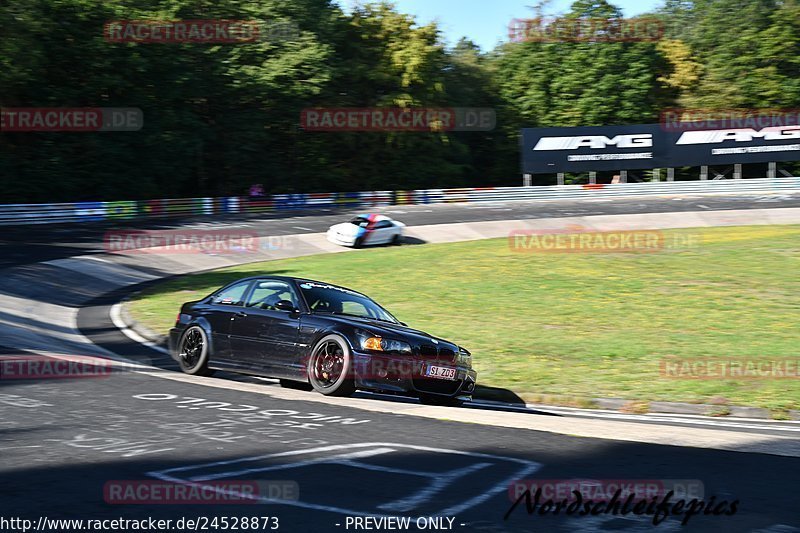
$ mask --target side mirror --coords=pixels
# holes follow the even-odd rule
[[[281,311],[294,312],[297,310],[295,306],[291,301],[285,300],[281,300],[274,305],[276,309]]]

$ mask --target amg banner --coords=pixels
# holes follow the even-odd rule
[[[558,128],[531,128],[522,130],[522,172],[534,174],[565,172],[611,171],[709,165],[726,165],[800,160],[800,128],[795,120],[794,125],[742,127],[723,129],[711,129],[705,124],[682,123],[679,127],[668,127],[665,123],[625,126]]]

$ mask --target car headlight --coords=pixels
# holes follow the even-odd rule
[[[458,363],[462,364],[470,368],[471,368],[472,357],[469,351],[459,346],[458,353]]]
[[[410,345],[405,342],[397,340],[385,339],[375,336],[361,338],[361,347],[366,350],[389,352],[396,352],[410,354],[412,350]]]

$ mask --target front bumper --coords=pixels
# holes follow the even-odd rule
[[[477,380],[477,372],[466,366],[407,356],[396,356],[385,354],[370,354],[353,352],[353,361],[356,386],[360,388],[392,392],[417,394],[422,393],[466,400],[471,400]],[[445,366],[456,369],[456,380],[448,380],[424,377],[424,373],[427,365]]]
[[[327,240],[331,243],[343,246],[354,246],[356,238],[352,237],[343,236],[334,231],[329,230],[326,235]]]

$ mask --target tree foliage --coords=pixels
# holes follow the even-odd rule
[[[360,4],[346,12],[331,0],[13,0],[0,4],[0,106],[5,107],[139,107],[146,121],[140,132],[80,133],[36,133],[0,132],[0,202],[25,202],[124,199],[244,194],[251,183],[263,183],[267,192],[399,189],[518,184],[518,139],[520,127],[597,125],[653,122],[666,107],[741,108],[797,108],[800,101],[800,0],[666,0],[655,15],[667,30],[661,41],[506,42],[486,52],[465,38],[448,48],[436,23],[421,25],[389,3]],[[387,107],[493,107],[497,116],[497,128],[488,132],[312,132],[301,129],[300,114],[305,108]],[[114,43],[104,40],[103,24],[112,20],[167,20],[215,18],[256,20],[287,24],[296,30],[289,37],[234,44],[170,44]],[[607,0],[577,0],[565,17],[573,20],[602,17],[618,21],[623,13]]]

